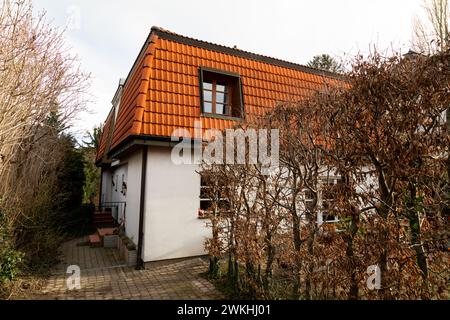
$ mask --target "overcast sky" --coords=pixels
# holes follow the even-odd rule
[[[153,1],[149,0],[33,0],[36,12],[45,8],[48,18],[55,24],[62,27],[69,25],[66,35],[69,44],[81,60],[82,68],[93,75],[92,93],[95,100],[89,106],[90,112],[82,115],[74,127],[79,134],[104,121],[111,107],[111,101],[120,78],[127,75],[152,26],[158,26],[180,34],[228,46],[236,46],[241,49],[298,63],[305,64],[316,54],[327,53],[337,57],[343,57],[361,52],[366,54],[372,44],[383,50],[391,48],[408,51],[411,41],[413,17],[421,12],[421,0],[301,0],[297,1],[271,0],[228,0],[224,1],[164,0]]]

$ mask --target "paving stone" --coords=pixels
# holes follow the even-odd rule
[[[91,248],[87,246],[76,246],[88,242],[88,236],[66,242],[61,246],[62,262],[52,269],[52,274],[42,291],[41,298],[62,300],[97,299],[119,300],[124,299],[183,299],[187,300],[210,299],[223,299],[222,294],[208,281],[199,275],[208,269],[207,262],[199,258],[186,259],[171,264],[152,267],[142,270],[136,270],[132,267],[126,267],[120,259],[117,250],[106,248]],[[67,290],[66,278],[72,274],[66,274],[68,265],[76,265],[80,267],[81,275],[80,283],[82,288],[78,290]]]

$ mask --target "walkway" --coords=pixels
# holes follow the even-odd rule
[[[207,262],[200,258],[194,258],[181,261],[176,261],[162,265],[149,266],[146,270],[138,270],[124,266],[115,249],[93,248],[86,246],[87,238],[82,238],[65,242],[61,248],[63,256],[61,263],[52,270],[52,275],[40,295],[35,298],[40,299],[153,299],[184,299],[189,300],[220,299],[224,298],[211,283],[201,276],[207,269]],[[79,265],[81,272],[80,283],[82,288],[78,290],[67,290],[66,279],[71,274],[66,274],[68,265]]]

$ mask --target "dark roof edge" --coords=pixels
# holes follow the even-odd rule
[[[123,83],[123,85],[124,89],[131,75],[137,66],[138,62],[142,56],[150,41],[151,35],[152,33],[150,32],[140,50],[132,66]]]
[[[246,51],[208,42],[173,33],[155,26],[151,28],[151,32],[156,34],[161,38],[177,42],[188,45],[199,47],[205,49],[219,52],[253,60],[295,70],[341,80],[345,79],[344,75],[339,74],[328,71],[313,68],[299,64],[262,55],[253,53]]]
[[[108,158],[113,159],[119,156],[125,152],[131,147],[135,145],[143,145],[147,142],[151,142],[162,145],[169,146],[173,146],[179,143],[179,141],[172,141],[172,137],[163,136],[147,135],[130,135],[123,140],[117,145],[107,153]],[[190,138],[193,143],[196,139],[194,138]]]

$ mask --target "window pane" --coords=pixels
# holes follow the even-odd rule
[[[212,90],[212,83],[204,82],[203,83],[203,88],[208,90]]]
[[[226,92],[226,85],[221,84],[217,84],[216,87],[216,91],[222,92]]]
[[[200,198],[203,199],[209,199],[210,195],[210,191],[208,187],[201,187],[200,192]]]
[[[216,112],[217,114],[221,114],[221,115],[225,114],[226,110],[225,107],[227,106],[222,104],[218,103],[216,105]]]
[[[212,113],[212,103],[208,102],[204,102],[204,105],[203,112],[208,113]]]
[[[211,201],[207,200],[208,201],[200,201],[200,209],[203,210],[209,210],[211,207],[212,206]]]
[[[204,101],[208,101],[211,102],[212,100],[212,92],[207,90],[204,90],[203,97]]]
[[[223,93],[217,93],[216,95],[216,99],[217,103],[221,103],[225,104],[227,102],[226,99],[226,95]]]

